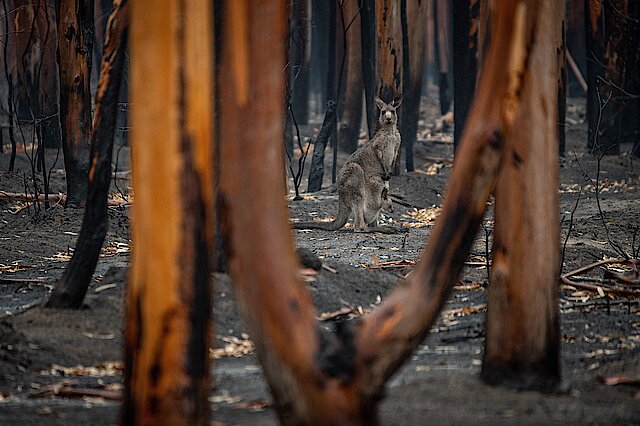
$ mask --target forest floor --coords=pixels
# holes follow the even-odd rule
[[[409,361],[391,380],[379,414],[384,425],[464,424],[640,424],[640,286],[599,280],[617,276],[629,267],[619,262],[608,263],[581,274],[579,284],[596,284],[595,290],[560,285],[562,393],[516,392],[483,384],[479,378],[483,350],[487,281],[487,249],[491,243],[492,216],[488,213],[462,275],[433,330]],[[117,424],[122,382],[123,302],[130,256],[129,204],[109,208],[109,233],[83,309],[74,312],[41,308],[69,260],[82,222],[83,210],[65,209],[53,203],[48,210],[16,200],[1,200],[0,205],[0,425]],[[296,243],[318,255],[326,267],[319,272],[302,271],[324,325],[329,328],[337,318],[354,318],[374,307],[416,263],[432,228],[450,175],[453,149],[451,130],[431,131],[437,112],[437,102],[425,96],[419,142],[416,147],[416,171],[391,178],[391,193],[397,201],[393,213],[385,213],[383,222],[403,230],[395,234],[354,234],[349,226],[339,231],[301,230],[294,233]],[[560,162],[560,209],[563,274],[604,259],[619,258],[623,252],[637,259],[640,245],[640,159],[625,155],[596,158],[586,153],[584,107],[580,99],[569,104],[566,157]],[[231,281],[226,274],[214,274],[215,347],[212,351],[214,383],[210,396],[213,422],[232,425],[277,425],[271,399],[250,341],[234,305]],[[288,197],[292,220],[328,219],[337,212],[337,194],[327,189],[296,202]],[[26,153],[19,152],[15,172],[8,174],[8,146],[0,157],[0,191],[23,194],[32,181],[31,168]],[[50,150],[46,156],[51,173],[50,193],[65,192],[61,155],[55,164],[56,150]],[[130,182],[127,173],[119,173],[111,198],[128,200]],[[127,147],[120,151],[120,172],[128,170]],[[329,187],[331,161],[328,154],[325,184]],[[313,132],[311,125],[301,129],[304,135]],[[347,157],[340,154],[339,165]]]

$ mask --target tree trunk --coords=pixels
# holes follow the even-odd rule
[[[498,0],[480,0],[480,6],[478,26],[478,45],[477,58],[478,60],[477,69],[480,70],[487,55],[491,39],[492,29],[492,18],[495,12],[495,2]]]
[[[107,201],[111,179],[111,162],[120,88],[122,78],[129,19],[128,0],[115,0],[114,7],[107,24],[106,44],[103,49],[104,53],[100,70],[101,77],[98,86],[91,145],[91,166],[89,177],[87,200],[81,229],[73,256],[60,280],[51,295],[46,306],[53,308],[80,308],[94,272],[108,227]]]
[[[291,51],[291,74],[290,78],[292,83],[292,105],[296,120],[300,124],[307,124],[309,116],[309,98],[311,50],[311,24],[312,20],[311,11],[311,0],[292,0],[290,52]]]
[[[453,2],[453,59],[454,91],[454,151],[457,151],[475,91],[477,72],[478,35],[480,4],[482,0],[459,0]]]
[[[514,39],[527,41],[515,55],[524,59],[527,67],[516,77],[522,81],[522,86],[513,96],[512,102],[519,104],[519,109],[508,113],[513,124],[511,130],[506,136],[505,160],[495,192],[495,223],[490,286],[488,292],[486,337],[482,377],[485,382],[521,389],[553,390],[560,380],[559,361],[558,289],[560,266],[559,256],[558,153],[557,105],[558,83],[558,55],[554,54],[561,43],[564,6],[557,1],[547,0],[538,2],[531,0],[519,2],[514,20]]]
[[[557,61],[557,82],[558,92],[557,107],[558,115],[557,119],[558,135],[558,140],[559,156],[565,157],[566,143],[565,133],[566,125],[566,115],[567,105],[566,101],[567,93],[567,83],[566,56],[566,22],[565,18],[566,14],[562,14],[562,19],[560,33],[556,40],[556,51],[558,56]]]
[[[371,138],[375,132],[376,124],[376,109],[374,100],[377,95],[375,92],[376,70],[376,40],[375,9],[374,0],[359,0],[361,32],[361,56],[362,74],[365,97],[368,137]]]
[[[329,101],[326,107],[326,111],[323,123],[317,138],[314,144],[314,149],[312,157],[312,161],[310,166],[307,193],[320,191],[322,187],[324,172],[324,160],[326,147],[332,134],[334,133],[336,120],[337,107],[335,101]]]
[[[616,155],[620,153],[620,142],[622,134],[626,94],[618,89],[625,87],[626,59],[629,47],[628,0],[585,0],[585,17],[587,60],[587,82],[588,86],[587,101],[588,147],[591,152],[601,154]]]
[[[3,44],[3,64],[4,72],[7,84],[7,96],[8,126],[8,130],[11,146],[11,151],[8,169],[11,173],[14,169],[17,147],[14,131],[14,124],[17,120],[15,104],[15,99],[13,77],[11,69],[10,62],[16,62],[15,42],[12,44],[12,48],[10,51],[10,37],[11,33],[9,24],[10,20],[10,16],[9,9],[7,5],[8,1],[3,1],[4,23],[4,31],[7,36],[6,40]]]
[[[401,125],[401,142],[404,147],[406,156],[406,171],[414,171],[413,147],[416,140],[422,93],[422,83],[425,53],[426,36],[425,26],[427,17],[428,0],[402,0],[403,36],[403,57],[404,61],[403,68],[404,93],[403,100],[403,113]]]
[[[450,23],[449,0],[434,0],[434,4],[435,10],[434,14],[435,32],[435,54],[438,67],[439,76],[438,81],[440,105],[440,111],[444,116],[449,110],[452,102],[451,91],[449,85],[449,72],[450,68],[449,59],[450,52],[449,45]]]
[[[67,189],[66,207],[79,207],[85,204],[89,166],[91,119],[91,98],[90,85],[93,42],[93,0],[59,0],[56,2],[58,25],[58,60],[60,80],[60,116]]]
[[[362,66],[360,13],[357,0],[346,0],[343,4],[344,20],[347,27],[346,32],[346,61],[344,81],[345,82],[340,111],[339,128],[339,146],[342,151],[352,153],[357,149],[362,117],[362,101],[363,89]]]
[[[495,36],[479,81],[478,89],[452,174],[441,214],[418,266],[375,311],[357,321],[340,325],[333,335],[318,327],[310,295],[295,275],[296,264],[282,187],[279,138],[282,120],[275,120],[282,112],[282,103],[277,99],[282,90],[283,49],[273,50],[284,31],[286,9],[284,0],[266,7],[264,2],[253,0],[243,4],[240,13],[225,18],[225,34],[232,34],[236,26],[251,32],[249,38],[227,37],[220,70],[222,104],[226,106],[221,112],[221,220],[228,239],[231,274],[239,307],[252,338],[274,397],[275,406],[282,424],[377,424],[377,403],[383,395],[385,383],[420,344],[429,331],[458,277],[482,220],[489,196],[496,184],[501,165],[512,162],[513,158],[504,156],[504,143],[517,132],[516,127],[528,108],[521,95],[528,80],[519,77],[529,72],[527,52],[535,38],[535,27],[523,25],[523,16],[537,16],[535,4],[523,1],[502,0],[496,10]],[[547,119],[553,118],[553,122],[535,123],[555,132],[556,71],[555,64],[546,83],[555,90],[535,99],[547,105]],[[543,206],[556,197],[555,192],[539,192]],[[247,115],[252,117],[259,132],[241,124]],[[541,60],[541,49],[536,43],[534,60]],[[557,155],[557,149],[547,150],[539,155]],[[261,152],[262,156],[245,156],[246,152]],[[534,251],[530,256],[543,258],[545,254]],[[554,65],[556,55],[545,56]],[[239,79],[231,72],[235,69],[243,78]],[[261,63],[260,70],[251,64]]]
[[[402,31],[400,2],[389,0],[376,0],[375,7],[376,33],[376,75],[375,94],[388,104],[403,93],[403,82]],[[400,175],[400,149],[394,163],[392,175]],[[398,110],[398,123],[402,123],[402,112],[404,107],[402,105]],[[375,130],[378,124],[376,119]]]
[[[126,318],[125,351],[125,391],[122,412],[122,424],[208,425],[210,380],[208,348],[211,333],[210,316],[210,271],[213,225],[212,139],[212,19],[211,1],[205,0],[181,0],[159,3],[152,0],[136,0],[131,3],[132,102],[136,107],[132,109],[133,185],[136,199],[132,210],[132,233],[134,242]],[[281,114],[278,116],[273,142],[278,144],[278,159],[282,156]],[[239,91],[246,89],[248,81],[242,75],[229,72],[235,76],[234,85]],[[283,88],[276,94],[282,112]],[[277,42],[264,51],[270,55],[274,45],[282,42],[283,32]],[[243,32],[231,34],[233,39],[242,39]],[[228,15],[237,16],[231,7]]]

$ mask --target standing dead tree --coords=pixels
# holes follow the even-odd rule
[[[477,59],[479,18],[481,0],[460,0],[453,2],[453,50],[454,100],[454,149],[457,150],[460,142],[475,90],[478,63]]]
[[[449,86],[450,70],[450,49],[449,45],[450,29],[450,0],[433,0],[434,9],[435,38],[434,42],[435,46],[435,57],[438,68],[439,79],[438,80],[439,92],[440,112],[444,115],[449,111],[452,101],[451,90]]]
[[[563,31],[564,2],[541,1],[538,7],[533,7],[534,1],[518,3],[513,20],[513,38],[525,41],[518,49],[510,52],[510,60],[525,60],[526,66],[517,76],[519,81],[505,80],[509,102],[518,108],[508,108],[503,114],[510,115],[511,127],[506,139],[505,159],[495,191],[495,220],[491,276],[488,296],[486,337],[482,376],[485,381],[517,388],[551,390],[559,383],[559,332],[557,307],[559,274],[560,270],[558,200],[558,107],[558,61],[557,48],[562,45]]]
[[[339,106],[338,146],[343,152],[352,153],[357,149],[363,108],[362,107],[363,85],[362,67],[360,11],[357,0],[344,0],[341,5],[341,19],[343,35],[343,62],[347,59],[344,67],[346,71],[341,77],[344,87]]]
[[[275,50],[286,20],[285,2],[245,1],[235,14],[225,12],[223,33],[249,32],[248,37],[235,37],[223,48],[220,73],[223,110],[221,114],[221,218],[229,247],[230,264],[237,300],[273,393],[276,408],[283,424],[376,424],[376,408],[389,378],[422,342],[450,294],[481,223],[488,199],[500,176],[500,195],[512,200],[517,188],[506,190],[507,177],[515,175],[537,199],[545,216],[500,215],[505,227],[512,221],[531,220],[533,231],[544,225],[553,228],[535,237],[536,245],[543,236],[550,237],[543,247],[549,254],[534,250],[530,267],[508,256],[497,274],[508,292],[514,284],[508,275],[516,265],[544,281],[532,284],[542,294],[522,302],[491,295],[493,331],[514,319],[504,315],[513,303],[532,312],[543,312],[528,319],[542,321],[504,338],[516,350],[538,340],[547,356],[544,366],[558,365],[553,345],[558,346],[554,300],[549,289],[557,285],[557,219],[557,197],[548,187],[557,175],[549,165],[558,152],[555,145],[556,63],[552,0],[496,1],[492,40],[480,78],[477,93],[464,133],[441,214],[417,267],[374,312],[354,322],[340,325],[334,333],[327,333],[318,326],[309,293],[296,277],[296,264],[283,194],[281,147],[276,142],[282,133],[281,73],[285,56],[282,48]],[[539,351],[528,353],[509,350],[505,358],[485,357],[487,378],[493,371],[502,373],[502,384],[511,380],[526,388],[526,376],[503,366],[522,365],[526,367],[537,366]],[[533,113],[544,141],[535,147],[518,126]],[[553,368],[541,372],[548,385],[555,384]],[[526,245],[514,246],[502,236],[503,243],[522,253]],[[252,117],[256,126],[241,126],[246,116]],[[543,189],[533,188],[529,183],[541,180]],[[264,154],[260,157],[243,155],[258,150]]]
[[[211,333],[210,318],[210,264],[213,235],[212,119],[213,115],[212,10],[209,0],[181,0],[159,3],[153,0],[131,1],[131,99],[136,108],[132,108],[133,184],[136,198],[132,214],[133,248],[126,319],[124,396],[121,424],[133,425],[168,424],[208,425],[210,380],[208,348]],[[276,158],[262,158],[267,164],[280,163],[282,156],[282,85],[278,85],[278,107],[270,112],[279,113],[270,124],[279,131],[273,140],[279,140]],[[246,55],[234,63],[234,89],[246,90],[249,82],[241,72],[248,65]],[[244,40],[249,31],[239,22],[238,32],[224,34],[225,40]],[[241,2],[234,1],[224,14],[232,19],[240,17]],[[263,52],[268,56],[281,44],[283,33]],[[281,79],[285,62],[281,62],[277,75]],[[284,182],[280,168],[277,179],[281,186]],[[261,129],[257,125],[245,126],[246,129]]]
[[[93,42],[93,22],[94,0],[56,0],[58,44],[58,61],[60,80],[60,116],[67,189],[66,207],[79,207],[85,204],[89,169],[91,118],[91,96],[90,85]]]
[[[9,37],[10,33],[9,28],[9,9],[7,6],[8,0],[3,1],[4,23],[5,39],[3,43],[4,72],[7,83],[8,90],[7,97],[7,106],[9,117],[8,130],[11,146],[11,152],[8,171],[13,171],[15,164],[17,146],[14,129],[14,124],[16,120],[15,102],[14,87],[12,71],[10,69],[10,62],[9,45],[10,47]]]
[[[406,171],[415,171],[413,154],[415,141],[416,141],[422,91],[422,83],[426,42],[426,22],[429,0],[402,0],[401,9],[403,28],[403,80],[404,84],[403,109],[404,113],[402,117],[401,128],[402,142],[405,152]]]
[[[390,103],[403,93],[403,43],[400,2],[392,0],[376,0],[375,5],[376,43],[376,69],[375,92],[383,101]],[[392,171],[394,175],[400,175],[400,150]],[[398,110],[398,123],[402,123],[402,113],[404,106]],[[378,125],[377,121],[374,121],[376,131]]]
[[[91,139],[91,168],[89,174],[87,200],[82,225],[73,256],[60,280],[54,289],[46,305],[53,308],[79,308],[83,301],[97,263],[102,245],[108,229],[107,201],[111,178],[111,163],[118,106],[118,99],[122,78],[129,21],[129,11],[128,0],[115,0],[106,27],[106,32],[100,71],[100,76],[96,99],[96,108]]]
[[[635,39],[632,28],[637,26],[629,16],[629,6],[634,7],[634,0],[585,0],[585,18],[588,92],[587,97],[588,149],[597,154],[619,154],[625,119],[624,112],[629,102],[629,94],[625,88],[626,82],[627,64],[631,65],[633,61],[628,61],[629,52],[635,53],[637,47],[629,44]]]

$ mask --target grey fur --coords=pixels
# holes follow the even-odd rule
[[[389,181],[393,164],[400,147],[400,134],[397,127],[397,116],[396,109],[400,104],[400,100],[387,104],[377,97],[376,104],[380,111],[379,120],[380,126],[373,138],[352,154],[347,160],[337,176],[337,190],[339,198],[339,209],[336,219],[331,222],[300,222],[291,224],[294,229],[310,229],[337,230],[345,226],[352,213],[354,217],[354,232],[369,232],[373,231],[388,232],[394,229],[389,227],[378,227],[378,220],[381,209],[392,209],[389,194]]]

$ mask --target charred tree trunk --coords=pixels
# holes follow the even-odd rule
[[[17,120],[16,114],[13,76],[10,67],[11,58],[13,55],[13,62],[15,62],[15,43],[12,56],[9,52],[9,48],[10,44],[9,40],[10,36],[9,24],[10,20],[9,9],[7,5],[8,1],[3,1],[4,23],[4,28],[7,38],[3,44],[3,54],[4,72],[7,83],[7,106],[9,118],[8,130],[11,146],[11,151],[8,171],[11,172],[14,170],[17,147],[14,130],[14,124]]]
[[[292,106],[296,121],[300,124],[307,124],[309,115],[310,68],[311,56],[311,0],[292,0],[290,49],[292,60],[292,65],[290,78],[292,83]]]
[[[362,76],[361,29],[359,8],[357,0],[345,0],[343,4],[344,18],[346,25],[346,59],[344,81],[344,87],[339,122],[339,147],[343,152],[352,153],[357,149],[362,117],[362,110],[363,80]]]
[[[359,0],[361,32],[361,53],[362,75],[365,97],[368,136],[371,138],[375,132],[376,124],[376,109],[374,100],[377,95],[375,91],[376,73],[376,26],[374,0]]]
[[[519,91],[513,92],[511,101],[519,106],[513,113],[509,112],[512,126],[506,137],[505,160],[495,192],[495,221],[491,276],[489,289],[485,347],[482,377],[486,382],[519,389],[553,390],[560,380],[559,359],[558,289],[560,266],[559,254],[558,183],[558,130],[557,125],[558,55],[554,54],[562,39],[562,20],[564,9],[556,0],[537,1],[519,1],[513,24],[513,39],[527,41],[513,54],[518,58],[522,58],[527,65],[517,77],[523,81]]]
[[[434,14],[435,34],[435,54],[439,72],[438,81],[439,90],[440,110],[441,114],[445,114],[449,111],[452,100],[451,91],[449,85],[449,73],[450,69],[449,58],[449,43],[450,25],[449,0],[434,0],[434,4],[435,10]]]
[[[457,151],[459,144],[475,91],[477,72],[478,35],[480,4],[482,0],[459,0],[453,2],[453,64],[454,86],[454,150]]]
[[[274,396],[275,406],[282,424],[376,424],[377,406],[386,382],[425,338],[457,279],[481,223],[489,196],[495,186],[502,164],[513,163],[514,157],[504,155],[504,148],[519,131],[515,129],[530,108],[521,93],[530,90],[530,81],[519,77],[529,74],[528,59],[539,62],[543,58],[553,64],[544,83],[554,89],[534,98],[547,104],[547,120],[540,126],[555,133],[556,78],[555,55],[542,55],[552,44],[539,45],[534,42],[541,34],[523,18],[548,16],[538,13],[536,2],[501,0],[496,10],[495,35],[483,70],[441,214],[417,268],[376,310],[357,321],[340,326],[335,335],[318,328],[310,295],[295,275],[296,263],[283,193],[278,139],[281,124],[282,102],[277,98],[282,92],[281,72],[285,57],[282,47],[277,51],[273,49],[284,29],[286,9],[284,0],[266,7],[264,2],[255,0],[245,3],[244,15],[225,18],[224,34],[230,34],[237,25],[253,34],[247,38],[227,37],[220,73],[223,109],[221,113],[221,220],[228,239],[231,273],[239,306]],[[553,204],[555,193],[537,191],[543,206]],[[267,130],[258,133],[241,124],[246,116],[253,117],[256,127]],[[244,155],[257,150],[276,161],[265,162],[261,157]],[[557,147],[535,155],[557,156]],[[233,76],[234,65],[243,65],[236,69],[242,79]],[[543,258],[545,254],[534,252],[531,256]],[[546,0],[544,10],[549,10],[551,0]],[[526,53],[532,45],[532,59]],[[246,200],[252,200],[251,208],[247,208]],[[547,304],[536,297],[534,303]]]
[[[91,119],[91,98],[90,85],[93,42],[93,0],[57,0],[58,40],[58,60],[60,80],[60,113],[67,191],[66,207],[79,207],[84,205],[86,197],[89,167]]]
[[[46,306],[53,308],[80,308],[94,272],[108,227],[107,201],[111,179],[111,162],[118,105],[118,99],[122,77],[129,20],[128,0],[116,0],[107,24],[106,42],[100,71],[101,76],[97,93],[91,145],[91,166],[89,177],[87,200],[82,226],[73,256],[60,280],[51,295]]]
[[[629,27],[627,16],[629,0],[585,0],[585,18],[587,61],[587,82],[588,86],[587,101],[588,147],[591,152],[600,154],[615,155],[620,153],[620,142],[622,134],[626,94],[618,88],[625,88],[626,61],[629,37],[628,31]]]
[[[336,88],[336,1],[329,1],[328,25],[329,31],[327,55],[326,61],[328,73],[326,83],[325,93],[328,100],[327,103],[323,125],[321,130],[326,130],[320,133],[314,145],[314,152],[312,158],[312,163],[309,171],[308,186],[307,192],[315,192],[321,189],[324,173],[324,164],[325,152],[327,145],[332,145],[336,150],[335,141],[335,132],[337,111]]]
[[[403,60],[401,11],[400,2],[389,0],[376,0],[375,8],[376,30],[376,75],[375,94],[388,104],[403,93]],[[393,175],[400,175],[400,149],[393,167]],[[403,117],[402,112],[404,107],[401,106],[398,111],[398,123],[402,123]],[[378,124],[376,120],[376,131]]]
[[[329,101],[326,107],[326,111],[323,123],[317,138],[314,144],[314,149],[309,173],[307,193],[320,191],[323,182],[324,172],[324,161],[326,146],[328,145],[330,136],[334,133],[336,120],[337,107],[335,101]]]
[[[558,115],[557,119],[558,133],[558,145],[560,157],[564,157],[566,148],[566,139],[565,135],[566,123],[566,114],[567,106],[566,99],[568,90],[567,85],[566,54],[566,31],[565,18],[566,14],[563,13],[561,25],[560,34],[557,38],[556,52],[558,56],[557,63],[557,78],[558,94],[557,107]]]
[[[401,126],[401,141],[405,151],[406,171],[414,171],[413,147],[416,140],[422,93],[422,82],[424,65],[426,38],[426,25],[428,0],[401,0],[403,27],[403,80],[404,84],[403,111]]]
[[[627,125],[626,131],[628,132],[629,138],[633,143],[632,152],[636,157],[640,157],[640,2],[630,2],[628,12],[630,29],[629,44],[630,48],[628,52],[626,63],[627,63],[626,84],[627,92],[636,95],[635,99],[630,99],[624,120]]]
[[[210,315],[210,264],[213,231],[212,130],[212,17],[211,2],[207,0],[181,0],[161,3],[151,0],[135,0],[131,5],[132,102],[137,106],[132,109],[133,145],[133,185],[136,199],[132,213],[133,250],[126,318],[124,397],[121,423],[129,425],[169,424],[209,425],[209,404],[210,378],[208,349],[211,332]],[[236,77],[233,86],[245,94],[248,82],[243,75],[229,71]],[[282,158],[282,127],[270,124],[279,131],[271,141],[277,144],[277,158]],[[275,45],[280,46],[284,32],[265,50],[265,55],[270,55]],[[283,88],[280,83],[276,98],[282,113]],[[246,32],[233,33],[230,39],[241,39]],[[229,7],[230,17],[238,17],[237,10]],[[277,179],[283,182],[280,168]],[[282,78],[282,66],[277,77]],[[278,114],[277,123],[283,122]]]

